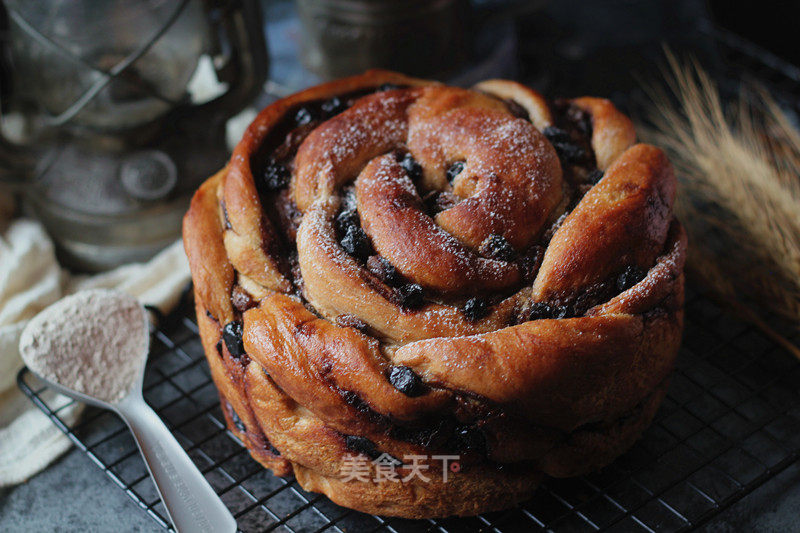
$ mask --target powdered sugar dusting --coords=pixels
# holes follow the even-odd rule
[[[112,403],[122,399],[136,382],[146,359],[149,339],[145,311],[135,298],[117,291],[103,290],[86,290],[65,298],[41,312],[28,323],[20,339],[20,351],[27,366],[40,376],[81,393]]]
[[[511,116],[481,95],[449,88],[433,87],[369,95],[315,129],[300,146],[296,158],[296,196],[298,205],[306,214],[298,236],[298,252],[308,298],[324,313],[333,309],[364,318],[364,307],[386,305],[384,313],[405,324],[449,323],[447,331],[468,327],[457,304],[443,302],[442,308],[409,311],[384,294],[396,289],[374,286],[363,263],[345,254],[332,223],[342,201],[346,209],[356,208],[362,228],[376,253],[390,263],[406,281],[418,284],[430,294],[458,295],[475,290],[508,289],[521,281],[521,268],[517,263],[484,257],[477,249],[490,235],[500,235],[519,250],[528,246],[561,198],[561,171],[556,152],[545,138],[531,123]],[[436,213],[427,202],[436,198],[434,191],[452,193],[461,200]],[[351,278],[352,283],[333,286],[322,281],[330,268]],[[454,161],[464,165],[454,177],[447,174]],[[390,337],[398,332],[391,327],[376,327]]]

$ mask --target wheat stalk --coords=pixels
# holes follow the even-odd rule
[[[666,86],[648,87],[652,102],[648,118],[651,124],[642,128],[643,139],[665,148],[679,175],[679,192],[675,210],[687,229],[690,239],[689,269],[709,288],[737,309],[800,358],[800,349],[773,331],[754,309],[772,312],[786,319],[796,328],[800,328],[800,133],[765,89],[740,90],[739,100],[726,109],[715,83],[696,61],[681,62],[667,50],[669,71],[665,73]]]

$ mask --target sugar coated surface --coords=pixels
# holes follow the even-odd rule
[[[68,388],[107,402],[114,402],[123,398],[137,380],[146,359],[149,339],[145,310],[136,299],[122,292],[106,290],[86,290],[65,298],[41,312],[28,323],[20,339],[20,351],[27,366],[38,375]]]

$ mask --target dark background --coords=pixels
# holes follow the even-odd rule
[[[527,0],[473,0],[463,21],[466,32],[478,34],[491,18],[510,17],[517,32],[516,77],[537,86],[539,90],[566,95],[593,94],[609,96],[628,94],[638,86],[638,80],[663,63],[662,45],[698,56],[707,67],[726,79],[759,74],[748,71],[747,64],[738,64],[720,50],[717,42],[721,33],[727,38],[746,40],[767,52],[777,61],[797,69],[800,65],[800,46],[796,43],[800,26],[800,2],[789,1],[735,2],[723,0],[613,0],[581,1]],[[277,0],[263,0],[265,18],[296,16],[292,2]],[[9,60],[6,53],[0,52],[0,104],[5,102],[12,85],[8,72]],[[5,39],[6,17],[0,1],[0,43]],[[296,36],[293,46],[299,46],[302,37]]]
[[[770,85],[784,103],[796,106],[800,76],[800,46],[796,43],[800,24],[800,2],[748,2],[675,0],[671,1],[606,0],[581,2],[547,2],[541,10],[520,14],[514,18],[519,38],[519,76],[549,94],[571,96],[590,94],[606,96],[626,108],[629,100],[641,96],[641,82],[659,78],[665,65],[664,46],[668,47],[682,57],[695,57],[715,77],[726,96],[735,95],[742,81],[753,79]],[[763,58],[785,71],[792,71],[796,78],[791,82],[763,69]]]
[[[762,2],[738,6],[733,2],[608,0],[588,2],[552,1],[537,9],[530,6],[537,3],[484,2],[494,8],[507,8],[517,34],[516,76],[548,94],[566,95],[591,94],[608,96],[624,106],[639,94],[639,80],[656,75],[664,60],[662,45],[666,43],[679,53],[696,55],[731,95],[742,79],[752,77],[769,84],[787,104],[798,105],[800,48],[797,44],[800,15],[800,2]],[[12,488],[0,489],[0,531],[50,531],[58,527],[72,531],[163,531],[80,451],[75,449],[28,483]],[[795,464],[709,523],[711,531],[760,530],[796,530],[800,507],[800,464]],[[289,33],[297,29],[291,2],[264,2],[271,45],[282,38],[279,16],[285,18]],[[288,76],[282,69],[297,62],[273,57],[273,73]],[[8,77],[1,76],[0,87],[8,91]],[[765,57],[778,68],[763,68]]]

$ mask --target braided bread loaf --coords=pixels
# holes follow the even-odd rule
[[[464,90],[381,71],[372,72],[311,88],[269,105],[251,124],[226,167],[198,189],[184,223],[184,240],[194,280],[198,321],[204,347],[229,426],[259,462],[281,476],[293,473],[306,490],[323,492],[336,503],[371,513],[419,518],[472,514],[509,507],[530,496],[543,475],[571,477],[606,465],[632,445],[651,420],[664,394],[682,332],[684,232],[672,213],[676,179],[662,151],[637,143],[631,122],[607,100],[588,97],[551,102],[516,82],[494,80]],[[355,479],[344,470],[356,456],[364,459],[371,475],[389,457],[398,476]],[[434,457],[458,456],[456,465]]]

